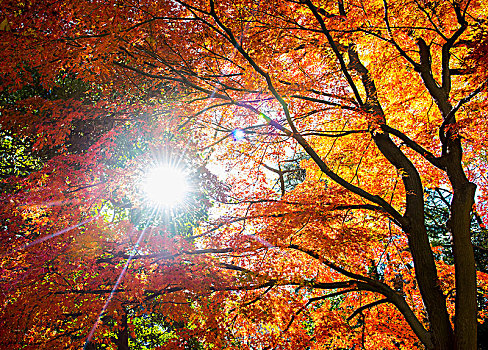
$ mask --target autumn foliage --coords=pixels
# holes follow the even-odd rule
[[[84,348],[151,349],[441,349],[476,350],[478,329],[487,317],[488,281],[485,265],[488,240],[487,122],[488,6],[482,1],[312,1],[197,0],[3,1],[0,7],[0,116],[1,158],[0,343],[2,348],[37,349]],[[185,169],[192,189],[182,206],[159,210],[148,202],[139,186],[146,168],[160,162],[172,162]],[[430,193],[447,193],[435,207],[445,209],[446,217],[429,210]]]

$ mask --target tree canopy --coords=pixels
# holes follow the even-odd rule
[[[178,0],[28,1],[4,0],[0,6],[0,146],[1,176],[0,345],[15,348],[126,348],[291,349],[395,349],[476,350],[478,326],[487,317],[488,279],[486,263],[488,210],[487,145],[488,44],[487,5],[482,1],[414,1],[210,0]],[[140,186],[148,169],[162,163],[182,168],[191,189],[178,207],[160,208],[149,201]]]

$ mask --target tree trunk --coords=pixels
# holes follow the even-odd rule
[[[476,185],[468,181],[462,168],[462,152],[460,140],[457,138],[451,142],[448,148],[448,153],[449,159],[447,172],[453,188],[453,196],[451,204],[451,214],[447,225],[453,240],[453,250],[455,269],[455,285],[456,291],[455,308],[456,312],[454,321],[455,325],[455,341],[457,350],[477,350],[477,334],[476,273],[474,253],[471,241],[470,228],[470,213],[473,208]],[[451,163],[451,159],[456,161]]]
[[[117,346],[117,350],[129,350],[129,345],[128,340],[129,338],[128,333],[127,314],[124,309],[124,313],[122,317],[121,329],[119,331],[117,335],[117,340],[116,344]]]

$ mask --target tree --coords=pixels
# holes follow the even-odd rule
[[[39,80],[38,74],[33,84],[28,84],[15,93],[4,92],[2,102],[4,121],[8,121],[9,114],[32,112],[30,125],[10,125],[11,130],[4,131],[5,140],[1,155],[8,166],[3,167],[5,181],[2,195],[3,205],[14,209],[2,211],[2,249],[4,253],[3,281],[9,302],[20,306],[25,299],[11,296],[21,292],[23,297],[35,301],[23,310],[33,318],[18,319],[16,308],[3,311],[4,333],[2,343],[35,348],[84,341],[89,333],[81,335],[77,323],[98,307],[99,301],[80,299],[74,299],[76,304],[62,306],[71,296],[121,294],[121,288],[103,289],[103,285],[112,287],[122,275],[114,275],[114,269],[109,268],[102,274],[94,273],[96,288],[74,282],[81,277],[76,266],[118,266],[126,253],[133,260],[139,259],[132,251],[135,242],[128,241],[127,232],[114,230],[109,237],[97,230],[108,225],[124,228],[124,224],[133,225],[142,237],[150,224],[154,230],[159,226],[162,235],[187,236],[198,221],[204,219],[209,204],[205,192],[213,182],[203,167],[187,171],[195,187],[184,202],[190,212],[155,213],[153,209],[133,202],[138,196],[114,193],[114,189],[123,185],[121,176],[111,185],[110,174],[121,172],[135,162],[155,162],[159,152],[179,163],[196,162],[189,154],[185,155],[177,148],[179,142],[186,142],[187,151],[191,149],[190,143],[181,136],[179,141],[170,132],[170,119],[163,123],[155,123],[141,111],[142,117],[132,115],[130,119],[122,119],[122,125],[116,125],[110,111],[93,104],[102,98],[109,99],[95,86],[90,92],[90,86],[77,79],[65,77],[55,79],[55,85],[47,90],[35,82]],[[102,323],[106,333],[101,342],[86,341],[86,348],[107,348],[108,344],[114,345],[119,349],[127,349],[131,340],[139,338],[148,346],[148,335],[159,335],[158,346],[169,342],[175,335],[173,323],[179,322],[180,331],[185,331],[186,322],[176,317],[164,316],[165,322],[140,333],[140,320],[159,319],[157,295],[153,290],[150,297],[140,299],[116,297],[112,304],[118,317],[102,312],[97,321]],[[72,120],[64,120],[70,130],[62,143],[45,142],[50,146],[40,146],[34,139],[42,137],[43,120],[53,119],[55,112],[48,107],[78,109],[83,102],[85,113],[95,115],[97,119],[80,121],[79,114],[72,115]],[[42,248],[19,270],[15,262],[27,251],[46,241],[52,246]],[[55,189],[34,180],[44,178],[59,179]],[[96,165],[104,178],[97,182],[89,178]],[[26,184],[33,181],[33,195],[25,195]],[[57,232],[53,218],[66,220]],[[26,337],[27,329],[32,329],[30,334],[44,334],[45,338],[36,336]],[[63,241],[70,241],[70,248],[55,246]],[[30,130],[27,135],[17,139],[27,126]],[[76,238],[78,228],[88,236]],[[122,240],[106,241],[122,233]],[[155,124],[160,137],[151,137],[150,133],[155,131]],[[27,100],[33,106],[27,111],[23,108]],[[94,236],[89,234],[90,224],[98,221],[98,225],[91,226]],[[139,169],[129,175],[139,179]],[[188,341],[196,348],[198,343],[190,337]],[[109,145],[104,134],[111,130]],[[134,268],[144,275],[143,265]],[[96,158],[101,149],[106,156],[102,158]],[[65,212],[73,217],[67,219],[63,217]],[[129,327],[134,328],[133,337],[129,333]],[[88,173],[84,171],[83,166],[91,168]],[[146,151],[151,147],[158,150],[153,152]],[[81,167],[80,153],[85,161]],[[52,233],[43,235],[42,229]],[[17,328],[12,328],[12,318]],[[146,103],[144,108],[152,108]],[[71,227],[63,227],[67,222]]]
[[[447,231],[445,224],[449,218],[449,204],[452,199],[452,195],[448,190],[438,188],[428,191],[426,201],[426,226],[430,237],[434,246],[443,246],[442,253],[442,259],[452,265],[453,261],[450,238],[446,233]],[[470,228],[476,264],[476,269],[486,273],[488,249],[487,249],[488,233],[479,215],[474,210],[471,214]]]
[[[5,64],[4,86],[20,88],[19,72],[34,66],[48,80],[66,71],[117,95],[110,114],[126,122],[134,109],[143,114],[162,105],[161,95],[178,96],[167,106],[173,122],[171,130],[191,138],[205,162],[227,170],[226,181],[230,185],[214,220],[183,241],[165,236],[145,245],[136,262],[110,248],[110,257],[131,262],[133,281],[125,282],[122,294],[129,298],[157,298],[171,315],[189,317],[196,328],[186,330],[215,347],[351,348],[355,346],[393,348],[476,349],[477,317],[483,318],[487,307],[477,309],[477,292],[486,300],[487,275],[476,271],[470,227],[473,210],[486,225],[486,70],[486,26],[482,19],[487,7],[481,2],[416,1],[406,4],[366,1],[229,1],[118,1],[77,5],[66,2],[7,2],[3,6],[2,53]],[[452,266],[438,257],[444,253],[429,243],[425,205],[425,191],[436,188],[448,189],[453,195],[447,204],[449,216],[442,234],[451,237]],[[90,249],[97,278],[85,276],[79,295],[105,290],[104,243]],[[68,150],[62,161],[77,160],[78,175],[87,177],[87,185],[108,178],[104,168],[97,179],[92,170],[97,162],[88,163]],[[24,251],[5,260],[6,281],[26,279],[17,272],[33,258]],[[62,217],[74,219],[94,211],[89,205],[72,214],[72,207],[30,216],[34,222]],[[20,302],[40,308],[17,282],[6,299],[6,314]],[[121,240],[124,228],[109,226],[101,220],[85,224],[83,238],[102,231]],[[284,186],[289,163],[305,152],[299,166],[307,172],[303,183]],[[124,195],[130,192],[129,166],[124,174],[113,172],[107,190]],[[64,144],[67,125],[77,110],[65,109],[58,116],[59,129],[52,133],[56,145]],[[22,131],[31,123],[19,115],[2,115],[2,128]],[[86,318],[67,322],[74,338],[86,336],[86,324],[93,320],[93,312],[86,312]],[[23,208],[16,230],[23,239],[28,229]],[[52,240],[38,251],[51,254],[64,250]],[[39,268],[29,272],[31,287],[46,274]],[[44,182],[48,192],[71,176],[62,172],[58,181]],[[97,142],[90,152],[110,151],[114,146]],[[151,258],[171,262],[151,272]],[[32,332],[48,329],[39,318],[32,321]],[[86,298],[77,301],[75,309],[95,304]],[[25,183],[27,189],[43,179],[32,176]],[[107,141],[109,131],[102,129],[97,137]],[[18,203],[24,195],[16,194],[6,198]],[[57,333],[50,333],[45,340],[56,339]],[[275,188],[275,179],[281,182],[280,191]],[[182,332],[180,346],[187,339]],[[86,198],[97,198],[95,191]]]
[[[450,265],[453,265],[453,258],[450,239],[445,224],[449,218],[449,204],[452,199],[452,195],[449,191],[440,188],[436,188],[428,191],[426,201],[425,211],[426,217],[426,226],[432,246],[442,246],[443,248],[438,257]],[[472,211],[470,226],[471,235],[477,271],[482,271],[486,273],[488,251],[487,246],[488,235],[480,216],[474,211]],[[478,349],[484,349],[488,344],[486,343],[487,335],[487,323],[483,319],[478,325]],[[478,296],[478,309],[484,309],[486,304],[486,296],[480,293]]]

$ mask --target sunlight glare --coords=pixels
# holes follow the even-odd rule
[[[183,201],[189,189],[185,173],[180,169],[167,165],[162,165],[149,170],[143,180],[143,189],[147,198],[156,205],[167,208],[175,207]]]

